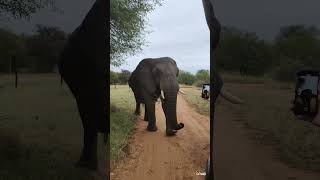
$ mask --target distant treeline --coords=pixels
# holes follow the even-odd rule
[[[232,27],[222,27],[221,41],[214,55],[215,61],[215,65],[220,71],[233,72],[239,72],[243,75],[262,76],[267,76],[279,80],[292,80],[296,71],[306,68],[320,69],[320,31],[316,26],[293,25],[280,28],[279,32],[272,41],[267,41],[259,37],[256,33],[243,31]],[[0,29],[0,72],[5,73],[10,72],[11,64],[11,58],[15,55],[17,62],[17,66],[20,71],[39,73],[55,71],[59,56],[68,36],[65,32],[56,27],[49,27],[41,25],[36,25],[34,33],[30,35],[22,34],[19,35],[8,30]],[[193,84],[201,81],[189,73],[181,71],[181,78],[188,79],[182,81],[187,84]],[[119,83],[123,82],[124,77],[120,77]]]
[[[210,74],[209,70],[205,70],[204,69],[197,71],[198,72],[194,75],[191,73],[186,71],[180,70],[179,69],[178,82],[181,84],[198,86],[199,87],[206,83],[210,83]],[[127,84],[128,81],[131,74],[131,72],[127,70],[121,70],[123,71],[119,72],[110,71],[110,83],[114,85],[120,84],[121,85]]]
[[[267,76],[277,80],[287,81],[289,80],[293,80],[295,76],[295,72],[301,69],[308,68],[316,69],[320,70],[320,49],[319,30],[316,26],[295,25],[282,27],[274,39],[270,43],[260,38],[254,33],[242,31],[238,29],[230,27],[224,27],[222,31],[221,42],[214,55],[215,57],[215,64],[220,71],[239,72],[244,75],[263,76]]]
[[[68,35],[63,31],[56,27],[49,27],[41,25],[36,25],[34,33],[30,35],[22,34],[17,34],[5,29],[0,29],[0,73],[9,73],[12,69],[11,61],[12,57],[15,57],[18,71],[37,73],[41,73],[52,72],[56,70],[56,66],[58,61],[59,55],[66,41]]]

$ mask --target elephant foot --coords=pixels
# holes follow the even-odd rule
[[[97,162],[95,161],[91,161],[81,160],[81,159],[74,165],[79,168],[84,168],[95,171],[96,169],[97,171]]]
[[[184,123],[179,123],[179,125],[178,123],[175,129],[175,130],[179,130],[183,128],[184,128]]]
[[[158,130],[156,126],[155,125],[153,126],[148,125],[147,128],[147,130],[153,132]]]
[[[177,132],[177,130],[169,129],[170,130],[166,130],[166,135],[168,136],[172,136],[176,134]]]

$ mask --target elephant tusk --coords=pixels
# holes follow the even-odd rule
[[[242,100],[239,98],[233,95],[229,92],[227,91],[222,87],[222,89],[220,91],[220,95],[225,99],[230,102],[234,104],[242,104],[244,103],[243,100]]]
[[[161,96],[164,101],[165,98],[164,93],[162,89],[161,91]]]
[[[179,94],[180,93],[184,95],[186,95],[186,93],[181,90],[179,90]]]

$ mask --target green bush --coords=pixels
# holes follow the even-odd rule
[[[189,72],[184,71],[180,71],[179,73],[178,80],[179,84],[183,84],[190,85],[194,84],[196,80],[196,77],[192,74]]]

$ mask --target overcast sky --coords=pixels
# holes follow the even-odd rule
[[[150,45],[146,47],[145,46],[142,53],[128,59],[126,64],[117,69],[126,69],[132,71],[143,58],[169,56],[175,59],[180,69],[191,71],[193,73],[200,69],[209,69],[209,34],[205,20],[202,4],[202,0],[164,0],[163,6],[157,8],[155,11],[148,15],[150,25],[147,29],[153,31],[146,38]],[[296,24],[316,25],[320,27],[320,13],[319,9],[320,5],[320,0],[243,0],[239,1],[233,0],[215,0],[215,7],[216,15],[219,19],[222,25],[233,26],[252,32],[256,32],[260,37],[271,40],[278,31],[281,26]],[[57,0],[57,6],[64,10],[64,14],[59,14],[45,9],[32,17],[31,21],[25,21],[5,22],[0,20],[0,26],[8,28],[20,33],[23,32],[31,33],[35,24],[41,24],[58,26],[68,32],[73,31],[81,22],[93,4],[94,0]]]
[[[165,0],[162,6],[158,7],[155,11],[149,14],[149,25],[148,30],[153,31],[145,37],[148,42],[149,42],[147,47],[143,47],[143,52],[133,57],[128,57],[127,63],[119,68],[111,68],[116,70],[123,69],[134,70],[138,63],[145,58],[154,58],[168,56],[176,60],[179,69],[186,70],[194,73],[198,70],[203,69],[210,69],[209,52],[209,33],[203,11],[202,0],[192,0],[180,7],[182,0]]]

